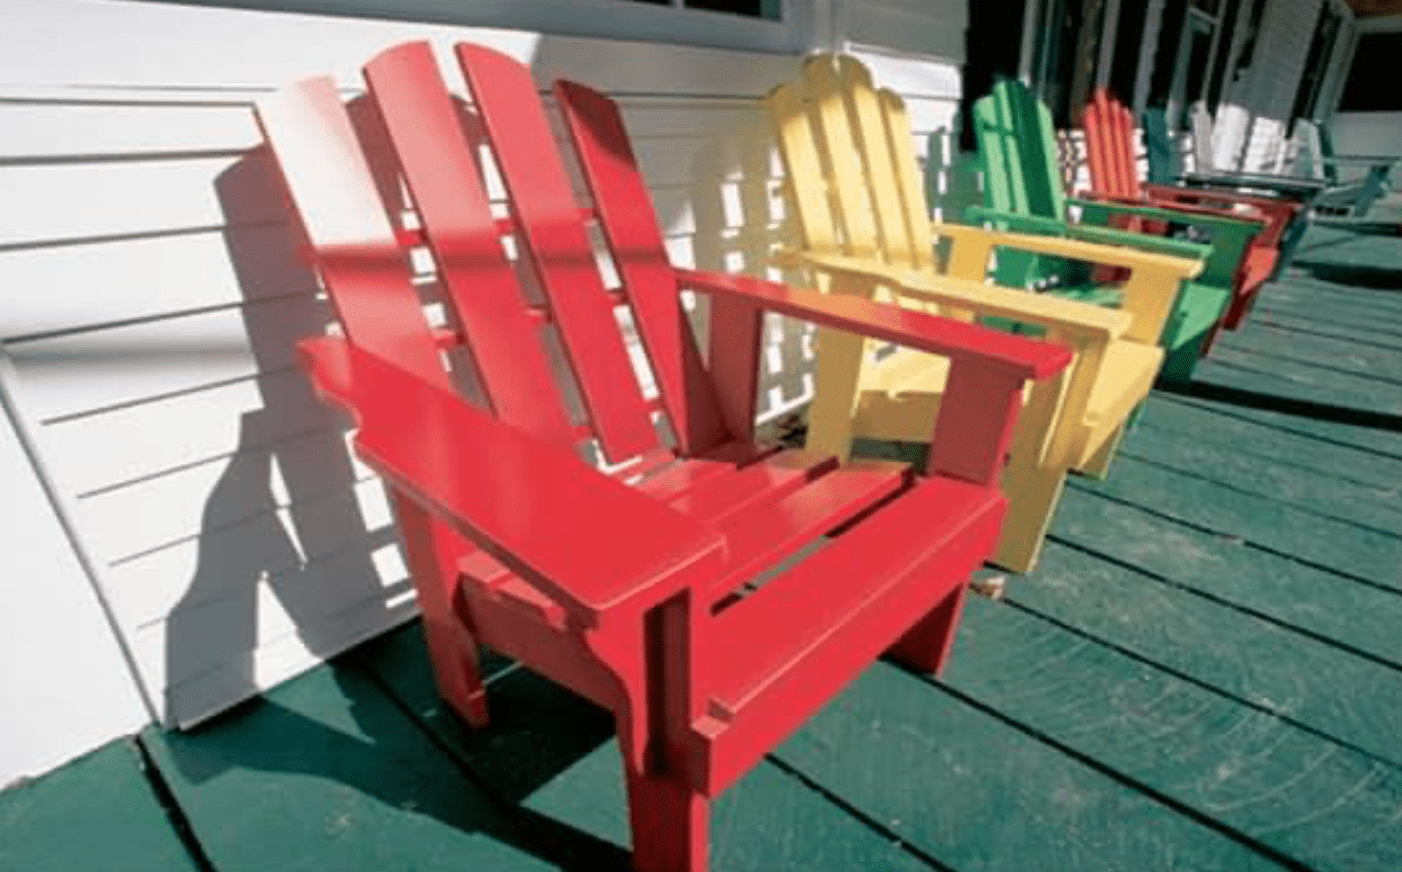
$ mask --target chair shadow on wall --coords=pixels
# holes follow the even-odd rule
[[[521,802],[607,743],[614,735],[611,715],[523,669],[505,669],[490,677],[494,723],[484,731],[471,731],[450,716],[430,717],[404,700],[400,682],[417,687],[431,700],[426,656],[414,659],[418,674],[385,676],[363,649],[336,660],[313,681],[333,681],[336,690],[324,711],[292,702],[299,694],[260,697],[252,650],[277,643],[260,634],[260,607],[273,600],[285,611],[302,646],[327,656],[345,641],[347,626],[334,616],[347,611],[369,630],[389,625],[391,609],[409,615],[407,579],[384,580],[378,567],[398,543],[391,523],[371,526],[362,507],[379,486],[352,462],[345,439],[346,423],[322,408],[294,363],[295,341],[324,332],[333,317],[328,304],[317,299],[318,279],[299,257],[300,233],[289,223],[268,219],[283,214],[282,196],[271,156],[258,146],[220,175],[215,186],[225,219],[225,244],[245,298],[242,308],[262,405],[238,416],[239,442],[204,505],[196,569],[187,590],[167,619],[166,674],[177,677],[165,699],[168,725],[199,717],[207,708],[184,691],[209,668],[220,668],[230,677],[218,684],[219,699],[245,695],[254,699],[166,741],[183,779],[200,786],[231,770],[314,775],[352,788],[403,814],[427,815],[573,869],[626,869],[626,849],[521,806]],[[752,124],[700,146],[689,202],[659,213],[663,220],[693,208],[693,242],[698,266],[763,273],[769,249],[784,231],[768,212],[777,193],[758,112]],[[433,772],[448,754],[461,773],[454,781],[463,791],[415,792],[412,811],[404,811],[410,779],[386,776],[386,768],[363,762],[403,743],[403,731],[436,733],[437,744],[421,735],[413,746],[426,754],[414,766]],[[778,363],[762,375],[761,388],[801,399],[803,342],[779,342]],[[267,301],[297,300],[290,318],[284,306],[270,313]],[[399,188],[382,177],[377,180],[391,205]],[[590,794],[617,788],[622,816],[621,785],[585,786]],[[352,116],[365,121],[364,99],[352,102]],[[387,697],[399,697],[396,716],[385,716]],[[345,729],[342,712],[349,712],[355,727]],[[475,120],[463,118],[471,136]]]

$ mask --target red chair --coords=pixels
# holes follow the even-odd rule
[[[578,208],[529,69],[505,56],[471,44],[456,47],[473,103],[468,111],[449,95],[427,44],[413,42],[383,53],[364,69],[372,100],[423,230],[392,227],[356,133],[330,79],[309,79],[259,102],[258,113],[345,335],[301,342],[304,361],[319,393],[359,422],[355,451],[383,476],[392,495],[440,691],[475,726],[488,721],[476,647],[483,642],[614,712],[625,765],[637,870],[704,870],[709,802],[885,651],[917,669],[936,672],[947,658],[970,574],[995,547],[1006,503],[996,486],[1025,381],[1053,376],[1071,361],[1068,349],[900,308],[671,266],[615,103],[580,85],[558,82],[553,89],[594,202],[589,212]],[[889,462],[849,462],[755,443],[754,423],[762,312],[776,312],[952,358],[949,384],[924,471]],[[427,244],[453,320],[448,329],[431,329],[410,274],[407,248]],[[474,112],[510,197],[511,219],[494,219],[460,112]],[[642,394],[614,314],[629,306],[661,396],[651,403]],[[587,421],[573,423],[541,338],[546,326],[557,333]],[[709,360],[704,363],[678,293],[686,288],[711,297]],[[486,397],[484,409],[455,393],[444,359],[469,360]],[[588,231],[596,221],[621,280],[621,290],[605,288]],[[609,475],[580,461],[576,448],[591,438],[612,463],[633,462]],[[750,582],[826,536],[825,547],[755,588]],[[517,281],[519,272],[533,275],[546,303],[531,306]],[[675,444],[658,438],[657,414],[667,417]],[[515,237],[516,262],[505,254],[502,236]]]
[[[1225,317],[1215,326],[1201,350],[1205,355],[1221,328],[1236,329],[1250,310],[1262,285],[1274,271],[1284,233],[1303,207],[1299,202],[1268,197],[1140,182],[1136,166],[1135,129],[1130,111],[1104,89],[1098,89],[1083,112],[1082,125],[1086,137],[1092,187],[1085,197],[1107,202],[1175,209],[1187,215],[1233,215],[1266,221],[1264,229],[1256,235],[1245,251],[1234,275],[1232,300]],[[1147,224],[1138,229],[1162,233],[1168,230],[1163,223]]]

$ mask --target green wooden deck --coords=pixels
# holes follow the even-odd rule
[[[1226,336],[1188,390],[1157,391],[1106,482],[1077,481],[1068,489],[1041,567],[1028,578],[1011,578],[1005,600],[972,599],[949,673],[937,682],[880,662],[718,803],[712,828],[715,870],[1328,870],[1402,870],[1402,238],[1313,229],[1288,280],[1269,287],[1246,329]],[[188,735],[147,731],[0,796],[0,870],[431,870],[624,869],[627,838],[620,769],[608,716],[509,663],[493,662],[493,729],[473,735],[444,713],[432,692],[416,626],[375,640]]]

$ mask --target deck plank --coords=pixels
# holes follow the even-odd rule
[[[365,677],[346,669],[324,665],[202,728],[184,734],[149,730],[144,736],[201,845],[219,872],[282,870],[506,870],[555,869],[549,858],[553,847],[537,840],[484,794]]]
[[[0,792],[0,869],[18,872],[73,872],[77,870],[103,870],[107,872],[195,872],[198,867],[183,845],[142,772],[139,754],[129,739],[118,740],[30,782]]]
[[[522,668],[496,675],[488,684],[492,724],[483,731],[471,731],[441,705],[434,690],[417,626],[410,626],[363,645],[347,660],[397,697],[403,705],[499,798],[524,810],[535,826],[582,833],[623,850],[629,843],[621,760],[608,713]],[[908,872],[931,869],[929,862],[903,848],[877,825],[861,820],[771,762],[764,762],[718,799],[712,810],[712,868],[718,870],[833,869],[886,869]]]
[[[1045,870],[1262,870],[1288,868],[1235,839],[1146,795],[1142,790],[1067,754],[1038,735],[955,697],[919,677],[883,662],[870,669],[844,694],[817,715],[774,755],[865,812],[887,822],[903,837],[955,869],[988,872]],[[1068,656],[1068,651],[1043,646],[1023,652],[1045,660]],[[1030,670],[1020,667],[995,678],[1021,688]],[[978,641],[972,638],[958,644],[965,650]]]
[[[1024,611],[980,601],[971,604],[956,653],[945,679],[949,686],[1035,731],[1228,829],[1243,839],[1316,869],[1360,871],[1402,868],[1402,771],[1294,726],[1271,713],[1254,708],[1098,644]]]
[[[1009,593],[1010,601],[1095,639],[1265,710],[1397,766],[1402,766],[1402,743],[1398,736],[1396,712],[1402,711],[1402,674],[1396,667],[1356,655],[1339,646],[1161,582],[1135,568],[1115,564],[1083,551],[1050,541],[1036,573]],[[1161,533],[1148,525],[1145,533]]]

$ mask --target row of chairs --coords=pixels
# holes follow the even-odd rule
[[[444,699],[473,726],[489,722],[478,647],[488,645],[613,712],[624,759],[635,868],[643,872],[699,872],[706,867],[708,804],[884,652],[909,668],[934,673],[947,661],[971,574],[989,560],[1018,571],[1032,567],[1068,470],[1103,476],[1129,419],[1158,376],[1186,378],[1216,324],[1245,314],[1290,207],[1214,192],[1107,186],[1081,201],[1063,195],[1047,110],[1011,82],[976,107],[987,200],[957,222],[930,222],[903,105],[852,58],[818,55],[765,101],[780,141],[800,244],[777,255],[804,286],[672,266],[618,108],[608,97],[577,83],[555,82],[552,95],[569,142],[561,148],[528,68],[477,44],[455,47],[470,99],[452,96],[426,42],[388,49],[363,68],[368,92],[350,112],[329,77],[300,82],[258,101],[257,114],[340,328],[300,342],[302,360],[320,396],[355,420],[355,452],[386,481],[417,595],[435,677]],[[818,325],[817,389],[804,448],[785,448],[758,438],[755,421],[763,316],[769,311]],[[1111,104],[1093,150],[1096,177],[1127,179],[1121,115]],[[856,438],[907,440],[928,447],[921,465],[858,457]],[[626,306],[657,389],[653,398],[641,388],[615,313]],[[1025,290],[1069,260],[1097,265],[1089,279]],[[509,215],[493,214],[482,163],[492,164],[510,199]],[[708,329],[699,337],[681,300],[684,291],[709,300]],[[577,166],[593,204],[583,209],[573,195],[569,163]],[[1178,224],[1206,229],[1208,244],[1164,235]],[[425,316],[426,286],[450,314],[444,324]],[[584,443],[596,444],[607,470],[580,460]],[[456,391],[465,377],[479,389],[476,402]],[[413,216],[384,197],[406,191]],[[601,246],[617,282],[600,273]]]

